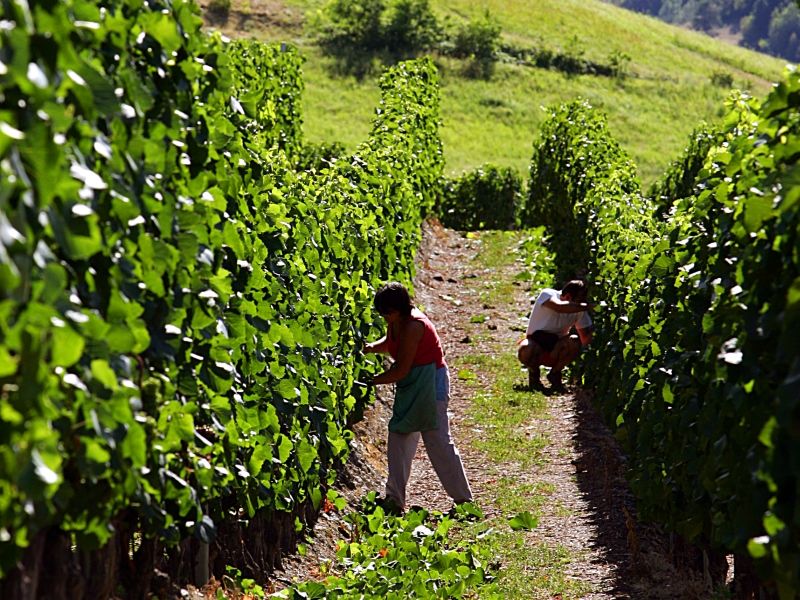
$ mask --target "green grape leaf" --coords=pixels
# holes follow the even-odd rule
[[[530,512],[526,511],[519,513],[513,517],[509,518],[509,525],[514,530],[531,530],[537,528],[539,523],[538,518],[533,516]]]

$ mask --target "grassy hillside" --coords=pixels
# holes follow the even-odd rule
[[[583,96],[608,114],[611,130],[636,160],[644,184],[653,181],[685,145],[688,134],[702,120],[713,121],[720,115],[728,90],[712,83],[713,74],[731,76],[735,86],[762,97],[781,73],[785,62],[595,0],[483,0],[431,0],[437,16],[460,20],[478,16],[488,9],[502,24],[503,40],[519,47],[545,47],[582,56],[605,65],[614,52],[623,52],[632,58],[627,68],[631,76],[623,80],[591,75],[568,76],[559,72],[506,63],[499,63],[490,81],[468,79],[462,75],[462,64],[450,59],[438,59],[442,80],[442,129],[447,172],[453,174],[490,162],[527,171],[537,127],[546,115],[542,107]],[[323,4],[322,0],[234,0],[229,18],[213,25],[230,35],[251,35],[269,41],[288,41],[298,45],[308,58],[305,68],[304,133],[310,141],[340,141],[351,149],[366,137],[379,95],[375,79],[335,75],[331,63],[310,40],[307,24],[311,15]]]

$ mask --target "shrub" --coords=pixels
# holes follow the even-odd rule
[[[704,164],[709,151],[722,141],[722,134],[703,124],[694,129],[690,136],[690,140],[681,157],[672,163],[664,174],[650,189],[648,195],[661,207],[661,211],[666,213],[669,207],[674,201],[691,196],[695,191],[698,175]]]
[[[362,2],[351,0],[330,0],[323,8],[319,15],[316,26],[319,31],[320,42],[332,49],[342,52],[355,50],[368,51],[377,51],[384,50],[401,55],[414,55],[434,47],[440,39],[441,29],[428,0],[373,0]]]
[[[544,225],[557,234],[550,238],[550,248],[555,254],[559,270],[558,279],[567,279],[584,270],[589,262],[590,246],[586,237],[586,230],[593,211],[584,201],[600,183],[607,180],[610,167],[614,165],[614,184],[623,193],[635,193],[638,189],[634,165],[624,150],[610,134],[605,116],[595,111],[586,101],[578,100],[552,110],[551,117],[542,127],[539,142],[535,145],[530,170],[530,181],[527,199],[520,213],[523,226]]]
[[[711,82],[713,86],[729,89],[733,87],[734,84],[733,75],[725,71],[715,70],[710,77]]]
[[[431,10],[429,0],[368,0],[363,3],[353,0],[328,0],[312,25],[322,46],[340,61],[338,65],[343,71],[361,76],[374,69],[376,60],[390,61],[413,56],[435,49],[442,53],[471,60],[466,70],[469,75],[489,77],[497,58],[501,28],[487,10],[482,18],[472,20],[448,33]]]
[[[26,60],[9,61],[0,84],[0,454],[0,597],[20,597],[10,589],[23,576],[59,573],[59,589],[77,589],[78,569],[140,587],[130,596],[146,597],[155,567],[177,577],[195,552],[163,550],[191,537],[215,544],[222,563],[254,570],[274,565],[279,549],[292,547],[295,518],[307,522],[348,449],[347,424],[366,399],[356,382],[368,367],[355,351],[374,325],[369,303],[373,288],[388,278],[410,281],[422,215],[439,195],[442,162],[436,69],[430,60],[397,65],[381,78],[381,101],[372,132],[350,161],[338,161],[321,175],[294,171],[290,158],[299,145],[300,56],[295,50],[205,36],[192,1],[64,2],[45,11],[9,4],[8,27],[0,27],[0,48]]]
[[[489,78],[496,62],[499,46],[501,29],[499,24],[487,9],[482,18],[473,19],[457,28],[456,32],[451,35],[448,44],[449,53],[458,58],[465,58],[471,60],[466,69],[467,76]]]
[[[329,0],[319,14],[316,25],[321,43],[333,49],[345,49],[349,48],[364,49],[377,49],[383,46],[381,19],[386,7],[384,0]]]
[[[533,66],[544,69],[558,70],[568,75],[587,74],[624,79],[630,75],[628,68],[631,58],[626,54],[619,51],[612,52],[609,56],[608,63],[600,63],[584,58],[582,51],[574,52],[570,50],[563,52],[556,51],[543,45],[536,47],[523,47],[512,43],[504,42],[499,49],[499,54],[511,59],[518,64]]]
[[[624,79],[628,77],[629,73],[629,66],[631,61],[631,57],[627,53],[617,50],[609,54],[608,63],[612,73],[612,76],[618,79]]]
[[[431,49],[438,43],[442,34],[441,28],[435,16],[432,12],[428,0],[394,0],[388,7],[383,33],[383,42],[390,51],[413,54]]]
[[[800,438],[800,345],[797,334],[800,323],[800,188],[797,184],[800,158],[800,74],[791,70],[762,105],[744,96],[736,98],[719,134],[699,135],[677,166],[675,179],[660,187],[672,208],[662,221],[649,199],[638,194],[628,162],[603,127],[579,105],[559,110],[544,127],[532,168],[531,198],[546,191],[543,198],[559,208],[556,214],[540,211],[555,238],[582,239],[584,247],[561,245],[560,261],[585,262],[598,285],[596,295],[609,308],[596,311],[596,336],[580,366],[595,389],[598,403],[628,452],[629,477],[642,517],[656,519],[706,552],[709,562],[732,552],[737,563],[752,561],[766,587],[766,597],[797,598],[800,589],[800,519],[798,506]]]
[[[438,207],[439,217],[445,226],[461,230],[509,229],[516,226],[517,213],[522,200],[522,179],[518,172],[510,167],[503,168],[489,164],[445,183],[443,196]]]
[[[453,56],[478,60],[495,60],[499,44],[501,29],[499,23],[487,10],[482,18],[471,20],[460,27],[453,37]]]

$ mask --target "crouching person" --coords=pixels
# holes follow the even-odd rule
[[[593,325],[589,312],[594,305],[587,302],[587,286],[583,280],[571,280],[559,291],[548,288],[542,290],[534,303],[525,337],[518,346],[518,357],[521,363],[527,367],[529,372],[529,388],[534,389],[541,389],[540,366],[551,367],[546,377],[554,391],[563,391],[562,372],[565,366],[571,363],[579,354],[582,347],[588,345],[592,339]],[[570,332],[574,326],[577,335]]]

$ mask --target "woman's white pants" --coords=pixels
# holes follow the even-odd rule
[[[388,432],[388,474],[384,497],[391,499],[401,507],[405,507],[406,487],[410,476],[412,463],[420,438],[423,440],[427,454],[434,469],[447,494],[457,503],[473,500],[472,494],[460,456],[451,436],[447,411],[450,393],[449,370],[445,367],[437,369],[436,382],[437,429],[423,432],[401,433]]]

